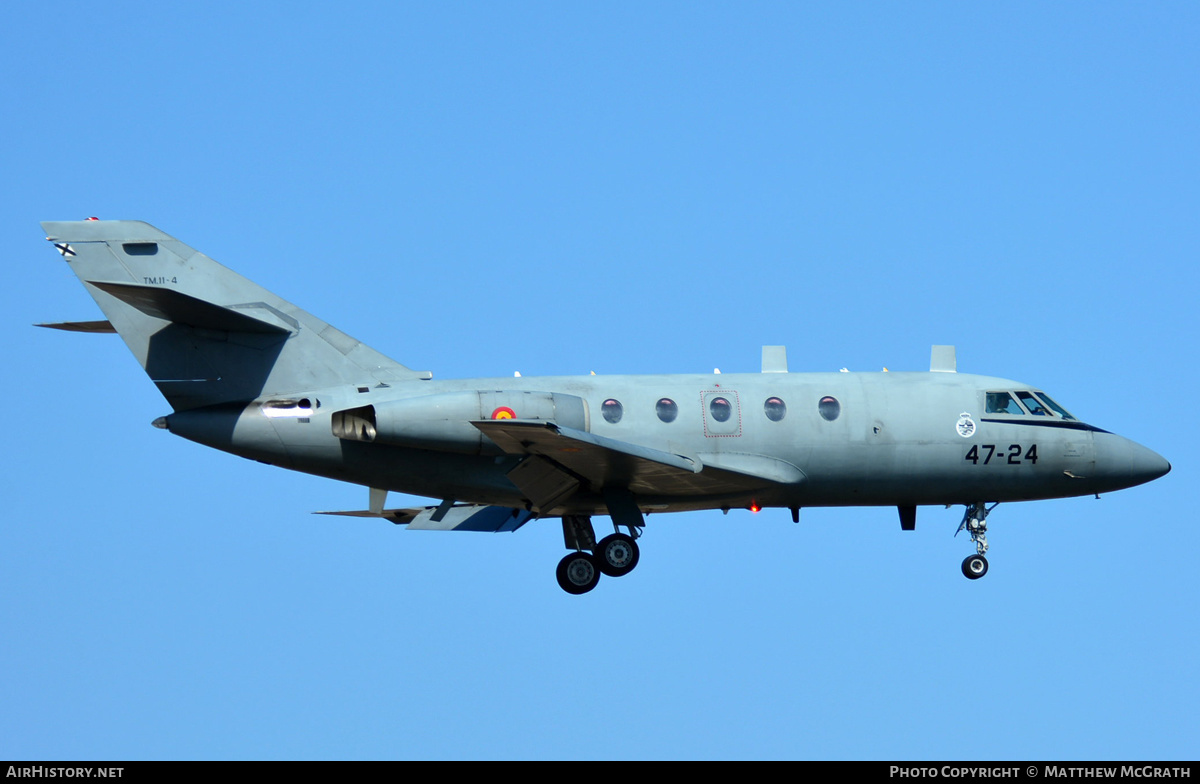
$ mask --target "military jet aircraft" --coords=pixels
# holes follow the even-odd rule
[[[1145,483],[1169,472],[1170,463],[1147,447],[1081,421],[1037,386],[1000,378],[957,373],[954,347],[933,346],[930,372],[788,373],[784,347],[763,347],[761,373],[637,376],[529,377],[441,380],[399,364],[142,221],[43,222],[45,233],[104,313],[106,320],[38,325],[76,331],[119,333],[174,410],[152,424],[201,444],[278,466],[367,486],[368,510],[332,514],[379,517],[415,530],[515,531],[532,520],[560,519],[568,553],[556,568],[559,585],[572,595],[591,591],[602,575],[623,576],[637,566],[646,514],[711,509],[788,508],[795,522],[802,506],[895,506],[903,530],[913,530],[920,505],[965,505],[962,524],[977,550],[962,562],[963,575],[974,580],[988,572],[986,520],[998,503],[1099,494]],[[385,508],[389,490],[439,499],[437,505],[407,509]],[[614,533],[597,540],[590,518],[610,516]]]

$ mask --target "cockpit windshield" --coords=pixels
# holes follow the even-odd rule
[[[992,391],[986,392],[985,412],[989,414],[1003,414],[1019,416],[1030,414],[1035,416],[1060,417],[1065,420],[1076,421],[1078,420],[1043,392],[1035,392],[1027,390],[1017,390],[1012,392],[1006,391]]]
[[[1022,415],[1025,413],[1009,392],[988,392],[986,395],[986,413],[998,413],[1018,415]]]
[[[1022,391],[1018,391],[1016,394],[1021,401],[1032,414],[1040,416],[1046,416],[1050,413],[1043,404],[1030,392]]]
[[[1051,398],[1043,392],[1036,392],[1038,398],[1064,419],[1067,420],[1077,421],[1075,417],[1073,416]]]

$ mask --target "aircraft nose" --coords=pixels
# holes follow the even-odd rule
[[[1118,489],[1131,487],[1151,481],[1164,475],[1172,469],[1170,463],[1159,454],[1133,441],[1114,434],[1097,432],[1093,434],[1096,451],[1096,476],[1112,489]]]
[[[1171,469],[1170,463],[1163,457],[1157,453],[1135,442],[1130,441],[1131,459],[1130,473],[1138,484],[1151,481],[1168,473]]]

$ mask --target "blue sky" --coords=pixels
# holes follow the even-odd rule
[[[1195,759],[1200,738],[1194,518],[1197,258],[1200,247],[1200,12],[1194,4],[714,3],[151,4],[12,4],[0,26],[0,92],[5,108],[0,245],[13,276],[0,293],[6,333],[6,510],[0,530],[0,758],[514,758]],[[557,522],[502,536],[406,532],[384,523],[310,515],[312,510],[363,508],[367,491],[215,453],[148,426],[167,406],[117,339],[33,329],[33,322],[96,318],[99,311],[41,236],[38,221],[91,217],[145,219],[409,366],[441,376],[757,371],[761,344],[787,344],[791,370],[926,370],[931,343],[958,345],[959,370],[1016,378],[1044,388],[1081,418],[1145,444],[1171,460],[1173,473],[1149,485],[1102,497],[1000,506],[990,519],[991,573],[975,584],[961,577],[960,509],[921,508],[917,532],[901,534],[893,509],[806,509],[798,526],[781,510],[652,517],[636,572],[577,599],[561,592],[552,574],[563,547]]]

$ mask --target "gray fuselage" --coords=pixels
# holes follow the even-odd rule
[[[950,504],[1044,499],[1107,492],[1149,481],[1170,469],[1164,458],[1131,441],[1048,410],[1041,414],[985,412],[986,393],[1032,391],[1035,387],[1006,379],[958,373],[855,372],[511,378],[405,382],[388,386],[347,386],[294,394],[248,405],[181,412],[166,418],[172,432],[230,452],[301,471],[370,486],[441,499],[519,507],[530,502],[506,476],[520,460],[504,453],[470,424],[474,420],[500,418],[553,420],[555,408],[544,404],[551,397],[582,400],[568,412],[571,428],[689,458],[705,468],[715,467],[762,478],[759,488],[721,493],[638,493],[638,503],[645,511],[678,511],[707,508]],[[366,404],[381,412],[395,406],[391,443],[352,441],[334,434],[334,415]],[[586,487],[548,514],[605,514],[605,505],[596,488]]]

